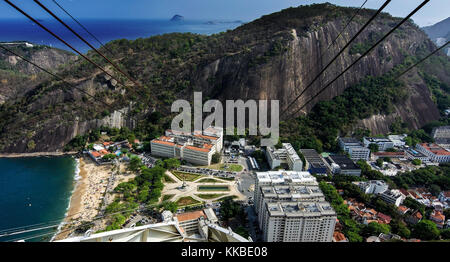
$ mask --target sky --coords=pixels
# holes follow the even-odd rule
[[[315,3],[329,2],[338,5],[359,7],[365,0],[327,0],[322,1],[306,0],[55,0],[61,5],[75,17],[81,19],[91,18],[110,19],[170,19],[174,14],[179,14],[190,20],[241,20],[248,22],[267,14],[279,11],[286,8]],[[450,16],[449,0],[432,0],[412,18],[420,26],[427,26],[445,19]],[[393,16],[404,17],[424,0],[393,0],[385,10]],[[35,17],[42,19],[50,17],[31,0],[10,0],[15,4]],[[0,18],[20,18],[23,16],[5,2],[0,0]],[[54,0],[39,0],[45,5],[58,14],[63,14],[53,2]],[[376,9],[381,6],[385,0],[369,0],[364,7]]]

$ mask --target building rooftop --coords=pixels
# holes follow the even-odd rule
[[[183,213],[176,215],[177,220],[180,222],[182,222],[190,220],[196,220],[201,217],[205,217],[206,219],[206,214],[202,211],[204,210],[198,210],[200,211],[195,211],[191,212]]]
[[[429,151],[436,155],[450,155],[450,152],[445,149],[434,143],[421,143],[423,144],[419,144],[428,151]]]
[[[358,139],[350,137],[340,137],[339,140],[340,140],[344,143],[348,143],[351,144],[349,143],[356,144],[361,144],[361,143]]]
[[[350,159],[347,156],[343,155],[332,155],[328,157],[342,169],[347,170],[359,170],[360,168]]]
[[[324,202],[278,202],[266,203],[266,207],[268,210],[271,216],[285,216],[296,217],[317,216],[328,215],[332,216],[337,214],[336,213],[328,202],[322,201]]]
[[[312,186],[290,185],[272,185],[270,186],[262,186],[260,189],[265,199],[272,198],[278,199],[283,198],[287,199],[288,198],[294,200],[294,199],[311,198],[324,198],[323,194],[318,186]]]
[[[257,179],[260,183],[283,183],[289,181],[289,182],[298,183],[310,183],[317,184],[316,178],[306,171],[291,171],[280,170],[276,171],[258,172],[256,173]]]
[[[383,142],[393,142],[389,139],[384,137],[365,137],[363,138],[367,140],[367,141],[376,143]]]

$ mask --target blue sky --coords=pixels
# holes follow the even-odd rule
[[[349,6],[360,6],[365,0],[331,0],[325,1],[303,0],[56,0],[77,18],[107,18],[128,19],[132,18],[147,19],[167,19],[178,13],[189,19],[225,19],[251,21],[263,15],[278,11],[288,7],[316,3],[330,2],[335,4]],[[412,18],[420,27],[433,24],[450,16],[449,0],[432,0]],[[385,10],[395,16],[405,16],[417,6],[423,0],[393,0]],[[34,16],[43,19],[49,16],[31,0],[10,0]],[[22,16],[5,2],[0,0],[0,18],[17,18]],[[372,8],[378,8],[385,0],[369,0],[365,7]],[[51,0],[41,0],[42,3],[63,16]]]

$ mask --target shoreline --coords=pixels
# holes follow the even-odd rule
[[[58,227],[57,231],[51,240],[52,241],[66,238],[71,232],[71,230],[66,231],[61,233],[65,224],[71,222],[70,218],[74,216],[80,212],[82,203],[82,196],[86,190],[86,186],[87,172],[85,168],[85,164],[82,157],[77,159],[77,171],[74,175],[74,180],[75,184],[70,196],[69,203],[64,218]]]
[[[111,166],[99,166],[89,158],[80,157],[78,160],[78,167],[79,173],[74,175],[75,187],[72,193],[67,211],[57,231],[51,241],[61,240],[69,237],[82,222],[89,222],[97,216],[107,188],[107,182],[111,174]]]
[[[75,155],[79,152],[72,151],[70,152],[43,152],[23,153],[0,153],[0,158],[12,158],[31,157],[36,157],[55,156],[68,156]]]

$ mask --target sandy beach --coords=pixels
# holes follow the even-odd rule
[[[74,155],[78,153],[79,152],[36,152],[32,153],[0,153],[0,158],[12,158],[31,157],[50,156],[55,156]]]
[[[72,195],[68,212],[64,221],[71,224],[62,227],[60,233],[55,238],[55,240],[63,239],[69,236],[72,232],[69,228],[80,225],[81,222],[90,221],[98,215],[99,211],[105,192],[107,188],[108,180],[112,173],[112,166],[108,165],[104,166],[98,166],[93,161],[88,158],[79,158],[80,178],[77,183],[74,191]]]

